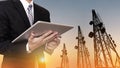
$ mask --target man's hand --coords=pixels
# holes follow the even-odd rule
[[[58,48],[59,43],[60,45],[60,40],[58,35],[57,37],[53,39],[47,43],[46,48],[49,50],[54,50],[57,46]]]
[[[43,36],[36,37],[36,34],[32,32],[28,40],[29,50],[32,51],[33,51],[41,46],[46,44],[47,42],[49,47],[52,43],[54,47],[55,44],[56,46],[59,44],[58,40],[56,40],[57,36],[58,36],[58,32],[54,32],[50,30],[50,31],[47,32],[42,35]],[[54,43],[53,44],[53,42],[54,42]],[[57,43],[55,43],[55,42],[56,42]],[[49,44],[50,44],[50,45],[49,46]]]

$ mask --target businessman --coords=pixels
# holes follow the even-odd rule
[[[50,16],[49,11],[42,7],[36,4],[31,0],[2,0],[4,1],[0,1],[0,54],[4,55],[2,66],[2,68],[45,68],[45,64],[41,62],[38,62],[38,59],[43,58],[44,56],[43,52],[45,51],[50,54],[52,54],[52,53],[57,46],[58,46],[60,42],[58,32],[53,32],[55,31],[50,30],[46,32],[41,36],[40,37],[36,37],[37,34],[33,31],[29,36],[29,39],[24,41],[20,41],[16,43],[11,43],[11,41],[21,34],[23,32],[32,25],[36,22],[39,21],[45,21],[50,22]]]

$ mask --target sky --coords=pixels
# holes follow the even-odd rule
[[[68,55],[70,68],[76,68],[76,60],[77,50],[74,49],[74,46],[77,45],[77,40],[75,39],[77,35],[77,26],[79,25],[81,28],[82,32],[85,37],[86,45],[87,46],[90,53],[90,57],[92,65],[93,67],[94,60],[93,62],[94,57],[93,52],[94,54],[93,47],[93,39],[89,38],[88,35],[91,30],[92,32],[92,26],[88,24],[92,19],[92,9],[95,9],[97,13],[98,12],[104,23],[108,34],[111,34],[112,37],[115,41],[117,45],[117,50],[119,55],[120,53],[119,49],[120,47],[120,36],[119,38],[120,33],[119,29],[120,29],[120,10],[119,5],[120,7],[120,0],[35,0],[38,4],[49,10],[51,14],[51,21],[54,23],[56,23],[70,25],[74,26],[75,27],[71,30],[63,34],[61,39],[61,43],[54,52],[51,56],[47,54],[46,55],[46,60],[47,68],[55,68],[60,66],[61,60],[60,55],[63,53],[61,52],[63,45],[63,43],[65,43],[67,48]]]
[[[120,32],[120,22],[120,7],[119,9],[120,4],[120,0],[34,0],[38,5],[42,6],[47,9],[48,9],[51,15],[51,22],[61,24],[69,25],[74,27],[74,28],[67,32],[62,35],[61,42],[59,46],[57,47],[52,55],[47,55],[49,54],[45,53],[45,57],[47,68],[53,68],[60,67],[61,59],[60,55],[62,54],[63,43],[65,43],[67,48],[68,55],[70,68],[76,68],[76,60],[77,50],[74,49],[74,46],[77,45],[77,40],[75,39],[77,35],[77,26],[79,25],[81,28],[82,32],[85,37],[86,45],[87,46],[90,53],[90,59],[93,67],[93,61],[94,57],[93,52],[94,54],[93,47],[93,39],[89,38],[88,35],[91,30],[92,32],[92,26],[88,24],[92,19],[92,9],[94,9],[98,12],[102,19],[104,23],[108,34],[111,34],[112,37],[115,41],[117,45],[117,50],[119,55],[120,53],[120,36],[119,38]],[[2,62],[2,57],[0,58],[1,62]]]

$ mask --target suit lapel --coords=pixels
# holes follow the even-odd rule
[[[23,7],[21,2],[18,0],[13,0],[13,3],[16,9],[19,13],[21,17],[24,21],[24,25],[25,24],[27,28],[30,27],[30,23],[26,13]]]
[[[50,22],[49,12],[47,10],[42,7],[41,7],[34,3],[34,23],[38,21],[46,21]]]
[[[39,18],[40,12],[38,16],[38,14],[36,6],[36,4],[34,4],[34,23],[33,24],[39,20]]]

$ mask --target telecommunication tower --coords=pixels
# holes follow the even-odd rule
[[[120,58],[115,48],[116,48],[116,45],[110,34],[107,34],[105,27],[100,17],[95,11],[93,8],[92,13],[92,22],[91,20],[90,25],[94,26],[93,27],[93,31],[89,33],[89,37],[92,38],[93,38],[94,46],[94,60],[95,68],[120,68]]]
[[[69,68],[69,62],[67,54],[67,52],[65,44],[64,43],[62,53],[61,58],[62,56],[61,64],[61,68]]]
[[[80,26],[78,26],[78,37],[75,38],[79,41],[78,42],[77,46],[75,46],[75,49],[77,49],[77,68],[91,68],[91,65],[89,57],[90,55],[88,50],[86,46],[85,45],[84,35],[83,37],[82,32],[80,28]]]

